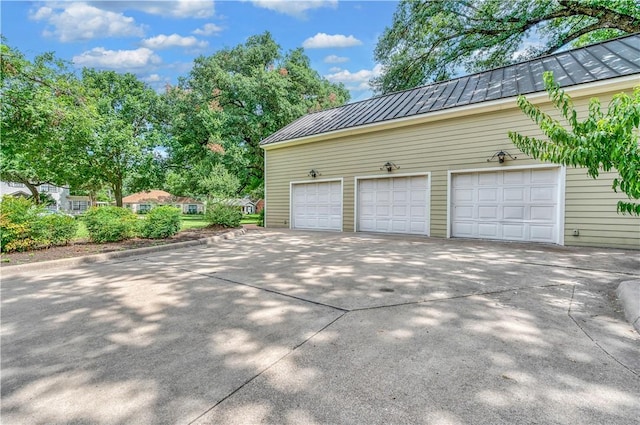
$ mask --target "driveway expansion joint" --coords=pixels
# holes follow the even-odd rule
[[[329,308],[343,312],[348,312],[350,310],[328,304],[292,295],[288,294],[278,291],[230,279],[218,276],[214,274],[208,273],[202,273],[187,269],[171,266],[175,269],[180,271],[187,272],[195,274],[220,280],[226,282],[239,285],[253,288],[262,291],[305,302]],[[142,260],[153,263],[146,259]]]
[[[210,407],[188,423],[188,425],[191,425],[229,398],[256,379],[296,351],[296,350],[304,345],[309,341],[332,325],[343,317],[347,312],[345,311],[325,325],[323,327],[295,346],[288,352],[247,380],[235,389],[216,402]]]
[[[571,295],[569,307],[567,313],[568,316],[574,323],[594,344],[597,347],[607,356],[623,367],[625,369],[637,377],[640,377],[638,373],[622,362],[618,358],[613,355],[607,350],[595,339],[591,335],[579,322],[572,314],[572,308],[574,304],[575,293],[577,284],[576,286],[574,283]]]

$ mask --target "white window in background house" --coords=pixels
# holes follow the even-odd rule
[[[191,204],[189,204],[187,210],[187,214],[196,214],[197,212],[197,205]]]
[[[146,213],[150,211],[151,209],[151,205],[149,204],[140,204],[138,208],[138,213]]]
[[[23,188],[26,186],[22,183],[13,182],[9,182],[7,183],[9,187],[19,188]]]
[[[45,193],[58,193],[59,189],[57,186],[46,184],[44,184],[40,186],[40,192]]]
[[[69,210],[73,212],[83,212],[87,210],[88,208],[88,201],[69,201]]]

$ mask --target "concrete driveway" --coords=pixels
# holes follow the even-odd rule
[[[639,252],[388,236],[264,230],[218,244],[70,268],[20,272],[2,269],[1,352],[2,424],[254,424],[396,424],[637,424],[640,416],[640,338],[623,316],[614,295],[619,282],[640,277]]]

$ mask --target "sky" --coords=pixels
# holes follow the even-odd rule
[[[194,58],[201,55],[208,56],[223,48],[232,47],[245,42],[249,36],[269,31],[285,52],[302,46],[315,70],[330,81],[344,83],[351,93],[351,101],[366,99],[373,95],[367,82],[381,70],[374,60],[373,53],[377,40],[390,23],[398,1],[306,0],[244,0],[230,1],[208,0],[136,1],[20,1],[2,0],[0,7],[1,32],[7,44],[19,50],[29,58],[45,52],[55,52],[57,57],[70,61],[77,70],[87,67],[133,73],[160,92],[168,84],[175,84],[179,76],[187,76]]]

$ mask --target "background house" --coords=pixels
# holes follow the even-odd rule
[[[415,234],[419,235],[552,243],[563,245],[604,246],[640,249],[640,222],[638,218],[616,214],[616,203],[625,197],[611,190],[614,173],[602,172],[596,181],[588,177],[585,169],[560,166],[535,160],[519,152],[508,137],[510,129],[531,136],[544,137],[539,128],[516,105],[516,95],[522,94],[557,117],[544,89],[542,77],[544,71],[553,71],[555,79],[573,99],[577,109],[586,115],[589,98],[598,97],[605,108],[615,93],[631,90],[640,83],[640,34],[625,37],[536,59],[526,62],[374,98],[306,115],[263,140],[261,145],[265,150],[266,227]]]
[[[204,204],[197,200],[187,197],[181,197],[175,196],[167,192],[160,190],[151,190],[149,191],[141,192],[130,195],[123,198],[123,207],[130,208],[133,212],[140,213],[145,213],[151,210],[154,206],[169,205],[180,208],[183,214],[199,214],[204,213]]]
[[[69,189],[68,187],[63,187],[47,184],[41,184],[38,188],[39,193],[49,195],[55,202],[55,204],[48,205],[45,207],[51,211],[56,211],[67,212]],[[0,181],[0,193],[2,196],[6,195],[30,197],[31,193],[29,189],[23,183]]]
[[[239,199],[229,199],[222,202],[226,204],[232,206],[236,206],[240,208],[243,214],[252,214],[256,213],[256,204],[248,198],[243,198]]]
[[[92,206],[93,206],[89,196],[68,195],[66,199],[67,201],[66,208],[66,212],[73,214],[81,214],[85,212]]]

